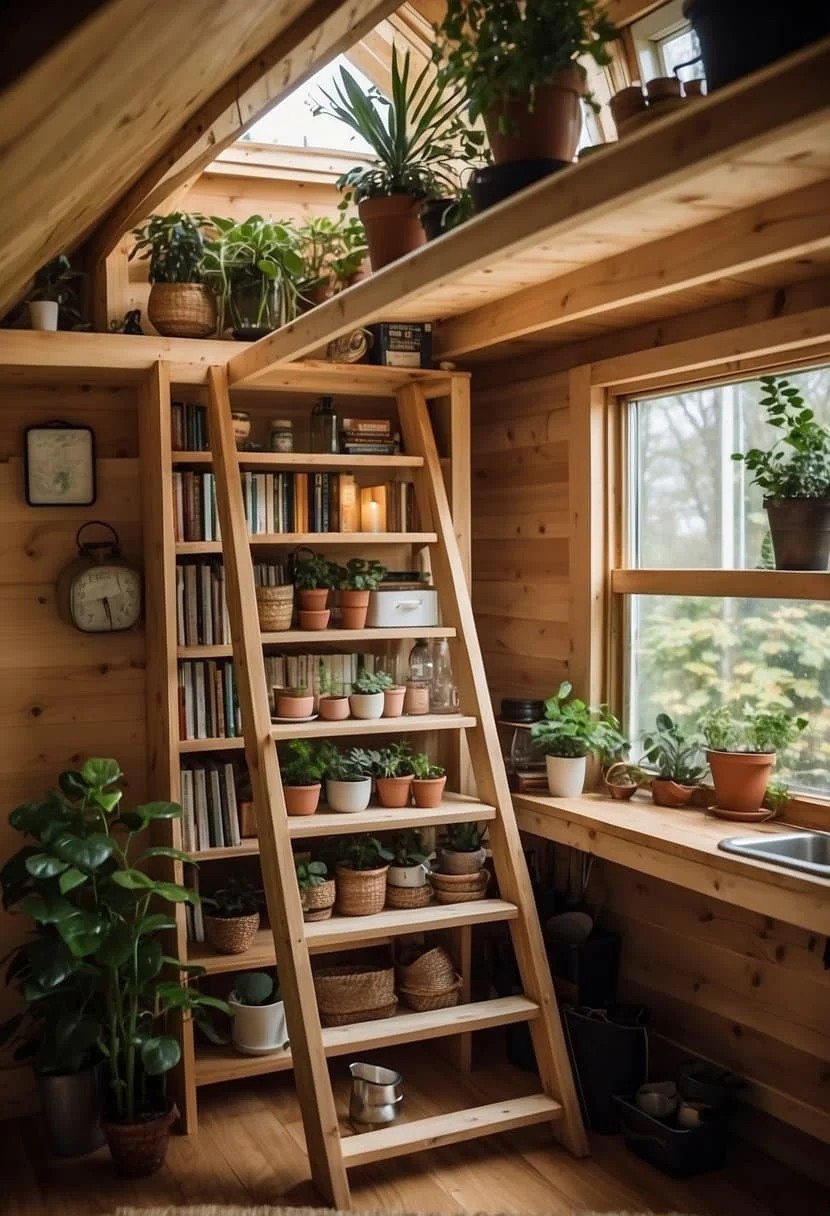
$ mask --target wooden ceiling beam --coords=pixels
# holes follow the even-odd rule
[[[623,28],[632,24],[665,5],[669,0],[605,0],[603,7],[610,18],[618,27]]]
[[[674,293],[725,277],[735,277],[756,269],[830,249],[830,179],[725,216],[577,270],[550,283],[541,283],[438,324],[435,333],[436,355],[449,360],[513,339],[553,330],[569,322]]]

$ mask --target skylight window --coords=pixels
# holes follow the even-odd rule
[[[279,103],[250,129],[245,138],[254,142],[270,143],[293,148],[311,148],[368,154],[370,149],[366,142],[338,121],[325,115],[315,116],[312,108],[319,99],[322,90],[330,91],[335,80],[339,78],[341,65],[346,68],[367,92],[371,86],[371,81],[344,56],[339,56]]]

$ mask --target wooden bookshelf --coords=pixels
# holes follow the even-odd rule
[[[344,643],[356,644],[407,640],[414,637],[430,639],[452,638],[457,635],[453,627],[437,626],[423,626],[416,629],[399,627],[379,628],[368,628],[360,630],[340,629],[336,627],[317,631],[293,629],[282,632],[261,634],[263,646],[337,646]],[[178,659],[203,659],[232,657],[232,645],[203,645],[205,646],[178,647],[177,653]]]
[[[295,452],[291,453],[249,452],[239,451],[238,456],[239,469],[303,471],[315,470],[326,471],[390,471],[413,470],[423,467],[421,457],[404,455],[377,455],[323,454]],[[172,457],[173,465],[211,465],[212,459],[210,451],[174,451]]]
[[[370,533],[297,532],[276,534],[249,534],[248,539],[251,547],[290,547],[311,546],[317,548],[323,548],[347,546],[354,549],[366,547],[402,545],[419,546],[436,544],[437,536],[432,532],[416,532],[402,533],[386,532]],[[206,541],[176,542],[175,551],[177,556],[223,554],[222,542]]]

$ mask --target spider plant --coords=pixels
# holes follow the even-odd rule
[[[299,284],[304,275],[305,265],[299,250],[299,237],[290,223],[268,221],[258,214],[240,222],[220,217],[211,217],[218,236],[206,241],[201,270],[204,281],[212,287],[219,300],[221,311],[220,330],[230,325],[239,336],[252,336],[275,329],[295,318],[298,308]]]

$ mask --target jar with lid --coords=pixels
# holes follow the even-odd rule
[[[430,644],[426,639],[419,639],[409,653],[409,676],[406,686],[404,709],[405,714],[425,714],[429,712],[435,667]]]
[[[290,419],[275,419],[270,422],[268,437],[268,448],[271,452],[282,453],[292,452],[294,448],[293,423]]]
[[[312,453],[334,454],[338,452],[337,417],[333,407],[333,398],[329,396],[324,396],[313,406],[310,423],[310,449]]]
[[[236,448],[242,451],[247,443],[251,432],[251,421],[250,414],[245,411],[235,409],[232,413],[232,426]]]

